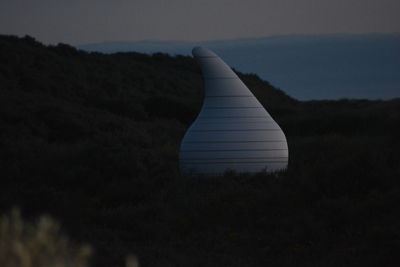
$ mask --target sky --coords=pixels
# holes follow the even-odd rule
[[[326,34],[349,33],[354,34],[377,33],[400,33],[400,0],[200,0],[196,1],[186,0],[0,0],[0,34],[30,35],[47,44],[66,43],[74,45],[111,41],[167,40],[194,41],[232,39],[294,34]]]

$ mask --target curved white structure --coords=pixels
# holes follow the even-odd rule
[[[288,150],[286,138],[282,130],[250,91],[229,66],[222,61],[216,54],[205,48],[195,47],[192,52],[200,65],[203,75],[205,90],[205,99],[200,113],[186,133],[181,144],[179,159],[181,173],[185,175],[196,174],[221,174],[230,170],[240,173],[255,173],[263,171],[271,172],[287,168],[288,161]]]

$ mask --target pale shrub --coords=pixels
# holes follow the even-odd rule
[[[78,246],[70,242],[65,236],[60,233],[60,225],[48,216],[42,216],[35,224],[24,222],[21,218],[20,212],[15,208],[10,214],[5,215],[0,218],[0,266],[5,267],[87,267],[89,258],[91,254],[91,249],[88,245]]]

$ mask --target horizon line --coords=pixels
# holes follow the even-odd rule
[[[301,37],[324,36],[369,36],[367,35],[393,36],[400,35],[400,30],[399,32],[383,33],[378,32],[364,33],[322,33],[308,34],[304,33],[304,34],[299,33],[289,34],[276,34],[263,36],[230,38],[221,39],[193,40],[184,40],[174,39],[176,40],[156,39],[128,40],[105,40],[97,42],[84,43],[80,44],[74,44],[73,46],[77,47],[82,46],[99,44],[108,43],[141,43],[152,42],[175,43],[180,43],[184,44],[199,43],[215,42],[226,41],[239,41],[252,40],[273,38],[292,37]]]

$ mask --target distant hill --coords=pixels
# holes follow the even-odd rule
[[[356,98],[369,99],[387,99],[400,97],[400,34],[387,35],[372,34],[368,35],[305,35],[281,36],[262,38],[214,41],[196,43],[192,42],[151,41],[129,42],[107,42],[95,44],[82,45],[78,47],[87,51],[97,51],[107,53],[134,51],[146,53],[163,52],[163,53],[189,55],[192,48],[197,45],[205,46],[214,50],[232,66],[244,72],[255,73],[285,91],[290,95],[300,100],[321,99]]]
[[[162,109],[161,104],[171,106],[158,115],[164,117],[172,116],[179,120],[188,122],[196,116],[202,102],[203,91],[200,70],[192,57],[184,56],[171,56],[167,54],[157,53],[150,55],[138,53],[117,53],[110,55],[80,51],[69,45],[45,46],[30,37],[21,38],[0,35],[0,70],[4,73],[0,77],[0,84],[14,94],[25,92],[31,92],[35,94],[42,94],[53,98],[80,103],[85,106],[100,108],[121,115],[125,115],[139,119],[147,119],[156,111],[149,106]],[[280,90],[275,88],[255,75],[238,73],[264,105],[271,109],[284,107],[296,101]]]

